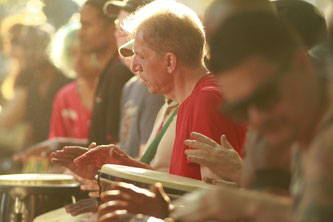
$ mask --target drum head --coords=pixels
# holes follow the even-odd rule
[[[28,186],[43,186],[60,185],[64,185],[77,184],[77,183],[74,179],[74,177],[70,175],[60,174],[11,174],[7,175],[0,175],[0,185],[6,185],[21,186],[19,185]]]
[[[197,180],[180,176],[174,175],[167,173],[151,170],[133,167],[123,166],[122,165],[106,164],[101,168],[100,173],[100,177],[103,181],[110,182],[119,180],[137,185],[137,186],[145,188],[149,188],[153,183],[160,182],[163,186],[166,193],[174,195],[182,195],[187,192],[190,192],[196,189],[202,188],[203,189],[214,189],[215,186],[206,183],[202,181]]]

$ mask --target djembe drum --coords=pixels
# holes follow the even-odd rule
[[[111,184],[117,182],[124,182],[133,184],[139,187],[149,189],[151,185],[157,182],[161,183],[166,194],[172,198],[176,198],[186,193],[200,188],[203,189],[212,189],[216,186],[201,181],[180,176],[174,175],[168,173],[145,169],[111,164],[105,164],[101,169],[99,173],[99,179],[100,183],[106,184]],[[100,186],[103,187],[103,185]]]
[[[9,175],[0,175],[0,196],[1,194],[0,219],[1,222],[32,222],[35,217],[43,213],[63,206],[72,203],[76,197],[82,195],[78,184],[71,175],[55,174],[13,174]]]

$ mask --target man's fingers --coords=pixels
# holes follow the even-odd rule
[[[201,165],[206,166],[208,167],[210,163],[211,162],[207,161],[207,159],[200,156],[194,155],[187,155],[187,159],[190,161]]]
[[[153,193],[157,196],[155,197],[158,198],[165,200],[166,202],[170,202],[170,199],[165,192],[161,183],[155,183],[152,188],[153,189]],[[167,208],[166,210],[168,210]]]
[[[99,190],[98,185],[92,184],[84,184],[80,186],[80,189],[83,190],[90,191],[94,190],[98,190],[98,188]]]
[[[79,147],[64,147],[61,151],[66,153],[70,153],[74,155],[74,154],[78,156],[80,156],[87,152],[88,150],[87,148]]]
[[[109,201],[103,204],[98,207],[98,212],[103,215],[108,213],[117,211],[118,210],[126,210],[126,208],[128,205],[127,201],[117,200],[112,200],[114,201]]]
[[[76,164],[81,164],[79,165],[85,164],[89,162],[90,162],[90,160],[94,159],[96,163],[98,160],[98,159],[102,158],[104,159],[108,154],[110,147],[108,146],[98,146],[96,147],[89,150],[89,151],[82,155],[78,157],[75,161]]]
[[[189,155],[198,156],[206,158],[210,156],[211,154],[211,152],[205,150],[197,149],[188,149],[184,151],[186,152],[184,153],[188,156]]]
[[[103,149],[99,148],[101,147],[97,147],[92,149],[80,156],[75,159],[75,164],[80,165],[89,164],[97,162],[99,158],[105,158],[106,155],[108,155],[107,150]]]
[[[218,145],[215,141],[204,135],[196,132],[192,132],[191,135],[193,138],[200,142],[207,144],[211,146],[213,146],[213,147]]]
[[[97,157],[93,156],[89,158],[89,156],[81,156],[79,157],[74,159],[74,161],[75,165],[80,166],[88,165],[92,164],[96,165],[97,159]]]
[[[102,193],[101,196],[102,201],[105,202],[116,200],[127,200],[126,196],[122,194],[119,190],[109,190],[107,191]]]
[[[50,161],[54,164],[68,168],[69,168],[70,162],[68,161],[60,160],[55,158],[51,158],[51,160]]]
[[[210,150],[214,148],[214,146],[209,145],[211,144],[202,143],[204,142],[199,142],[195,140],[190,140],[188,139],[184,141],[185,145],[186,145],[193,148],[205,150]]]
[[[111,213],[107,213],[103,215],[104,214],[99,213],[100,217],[98,221],[101,222],[113,222],[124,221],[124,218],[126,218],[127,212],[126,210],[119,210]]]
[[[117,147],[115,146],[111,147],[111,148],[109,152],[110,152],[110,155],[114,155],[121,156],[125,154],[124,152]]]
[[[97,145],[95,142],[93,142],[88,146],[88,150],[95,148]]]
[[[227,137],[223,134],[221,137],[221,146],[228,149],[234,149],[227,139]]]
[[[126,194],[133,198],[134,198],[139,195],[144,195],[149,196],[151,197],[155,195],[150,191],[146,189],[135,186],[135,185],[123,182],[118,182],[120,183],[115,184],[114,188],[118,190],[123,194]]]
[[[89,191],[88,196],[92,198],[96,198],[99,197],[99,191],[94,191],[96,192],[90,192]]]
[[[57,152],[53,152],[51,155],[51,158],[55,158],[70,159],[75,160],[73,159],[77,158],[77,155],[73,153],[69,153],[61,151],[55,151]]]

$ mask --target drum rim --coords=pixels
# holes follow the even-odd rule
[[[62,174],[6,174],[4,175],[0,175],[0,187],[7,186],[29,187],[69,187],[78,186],[79,184],[74,178],[72,175]]]
[[[134,183],[138,182],[144,184],[149,184],[149,186],[159,181],[163,186],[164,190],[166,188],[174,190],[179,190],[183,192],[190,192],[196,189],[214,189],[215,187],[214,185],[208,184],[202,181],[197,180],[176,175],[171,175],[167,173],[161,172],[158,173],[167,175],[169,180],[171,178],[186,180],[189,182],[193,182],[193,184],[187,183],[181,183],[180,181],[172,180],[168,181],[166,180],[160,180],[156,178],[156,181],[146,175],[140,177],[132,172],[127,171],[129,174],[125,174],[122,172],[114,170],[117,169],[138,169],[134,167],[112,164],[106,164],[101,167],[100,173],[104,179],[109,180],[107,179],[111,177],[118,178],[131,181],[130,183]],[[159,172],[152,170],[142,169],[143,171],[148,172]],[[110,171],[112,171],[112,175],[110,175]]]

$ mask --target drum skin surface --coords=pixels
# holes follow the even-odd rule
[[[107,164],[103,165],[100,171],[100,179],[105,182],[111,182],[109,183],[120,181],[131,183],[140,187],[145,188],[149,188],[153,184],[157,182],[161,182],[166,193],[175,196],[179,196],[197,189],[214,189],[215,185],[208,184],[202,181],[197,180],[180,176],[174,175],[167,173],[151,170],[133,167],[123,166],[121,165]]]
[[[79,187],[79,183],[77,183],[71,175],[55,174],[11,174],[7,175],[0,175],[0,222],[32,222],[35,217],[49,211],[63,206],[72,203],[74,198],[79,198],[83,195]]]

